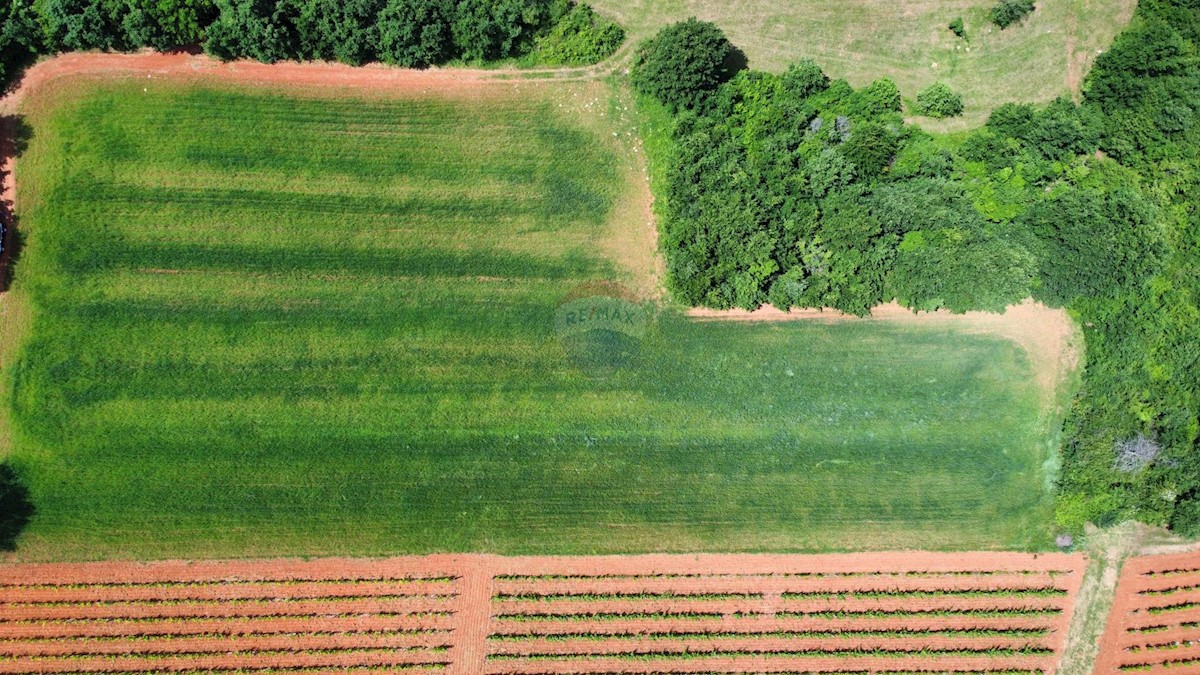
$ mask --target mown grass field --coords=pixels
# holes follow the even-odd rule
[[[20,542],[21,558],[219,557],[449,551],[576,553],[628,551],[1037,548],[1049,545],[1051,505],[1043,471],[1054,426],[1023,350],[1008,340],[939,327],[855,322],[695,322],[670,307],[660,310],[632,364],[615,370],[581,370],[565,357],[554,329],[555,306],[585,281],[630,278],[601,244],[628,227],[630,156],[594,113],[572,112],[545,89],[389,100],[328,98],[142,80],[70,87],[29,108],[34,138],[18,166],[20,216],[27,241],[9,301],[32,307],[30,335],[8,373],[13,461],[30,486],[38,514]]]
[[[1098,50],[1106,49],[1131,18],[1135,0],[1042,0],[1026,22],[1001,31],[985,19],[995,0],[851,0],[842,2],[759,0],[720,2],[713,0],[595,0],[590,4],[624,24],[634,41],[650,36],[664,25],[693,16],[717,23],[745,54],[754,68],[778,72],[801,58],[813,58],[831,77],[847,79],[856,88],[884,76],[894,79],[906,99],[914,99],[919,90],[941,80],[963,95],[966,108],[963,117],[944,121],[921,119],[921,126],[936,130],[963,130],[980,125],[995,106],[1007,102],[1047,102],[1060,95],[1076,94]],[[948,30],[948,23],[958,16],[964,19],[968,40],[959,39]]]

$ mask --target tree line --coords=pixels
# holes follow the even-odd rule
[[[590,6],[567,0],[11,0],[0,7],[0,77],[7,77],[40,54],[94,49],[124,51],[148,47],[164,51],[197,44],[221,59],[251,58],[266,62],[316,59],[335,60],[354,65],[377,61],[413,68],[455,62],[480,62],[519,58],[537,65],[582,65],[598,62],[613,53],[625,39],[623,28],[595,13]]]
[[[1085,328],[1088,358],[1081,392],[1073,403],[1063,444],[1057,515],[1060,527],[1078,532],[1083,524],[1132,517],[1200,534],[1200,210],[1190,196],[1200,193],[1200,128],[1193,122],[1200,107],[1200,11],[1193,0],[1143,0],[1133,23],[1099,59],[1086,81],[1083,104],[1062,97],[1047,105],[1005,104],[993,111],[985,125],[961,137],[935,137],[903,121],[898,87],[886,78],[859,89],[827,76],[812,61],[801,61],[779,74],[734,68],[728,56],[735,49],[715,25],[693,20],[669,27],[638,48],[631,78],[649,118],[670,118],[670,149],[657,186],[668,289],[683,303],[717,308],[830,307],[860,315],[891,299],[915,310],[997,310],[1028,297],[1071,311]],[[1122,456],[1136,447],[1136,462]]]

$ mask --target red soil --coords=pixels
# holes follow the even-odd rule
[[[1126,561],[1118,584],[1116,598],[1102,642],[1095,671],[1096,675],[1111,675],[1123,672],[1122,668],[1139,667],[1138,672],[1168,672],[1175,675],[1200,672],[1200,551],[1174,555],[1143,556]]]
[[[757,592],[823,593],[863,591],[892,592],[932,591],[1021,590],[1052,588],[1065,588],[1063,576],[1044,573],[1027,574],[1000,574],[989,576],[962,576],[920,577],[904,575],[875,575],[868,577],[844,576],[823,576],[797,577],[775,576],[756,579],[753,588]],[[582,593],[666,593],[684,589],[692,593],[728,593],[744,591],[747,586],[745,579],[729,576],[708,576],[696,578],[648,577],[630,578],[561,579],[546,581],[525,579],[496,581],[496,592],[503,595]]]
[[[878,630],[880,620],[873,618],[848,618],[836,619],[820,617],[786,618],[769,618],[762,615],[747,616],[725,616],[719,619],[576,619],[571,621],[531,625],[530,621],[493,619],[492,636],[585,634],[594,636],[644,634],[694,634],[737,633],[756,634],[780,632],[823,632],[836,633]],[[1055,616],[1017,616],[981,617],[968,615],[887,619],[889,628],[894,631],[1043,630],[1053,629],[1057,620]]]
[[[0,671],[17,673],[366,668],[447,668],[454,673],[602,673],[771,672],[1055,670],[1085,560],[1077,555],[899,553],[804,556],[746,555],[508,558],[489,556],[439,556],[360,560],[58,564],[0,566]],[[1006,609],[1039,609],[1039,614],[995,614]]]
[[[610,673],[634,674],[687,673],[837,673],[842,672],[903,673],[948,673],[959,672],[978,673],[994,671],[1000,666],[997,659],[989,657],[954,657],[933,659],[929,657],[856,657],[820,658],[739,656],[735,657],[689,658],[671,662],[656,659],[628,660],[623,659],[506,661],[491,662],[484,672],[490,674],[551,674],[560,675]],[[1045,668],[1044,658],[1021,657],[1003,660],[1003,668],[1021,671],[1037,671]]]

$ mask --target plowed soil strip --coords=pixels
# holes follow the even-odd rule
[[[454,595],[454,588],[450,581],[426,582],[306,582],[293,583],[276,582],[176,584],[49,586],[11,586],[0,589],[0,593],[6,602],[90,602],[148,600],[205,600],[299,598],[345,598],[404,595],[430,597]]]
[[[1,586],[18,585],[44,585],[48,580],[59,586],[93,584],[132,584],[239,581],[313,581],[324,582],[342,580],[395,580],[455,577],[464,558],[460,556],[415,556],[373,560],[338,558],[311,561],[289,560],[234,561],[226,562],[194,562],[176,561],[141,563],[127,562],[0,565],[0,593],[6,592]]]
[[[1135,588],[1137,592],[1144,594],[1171,593],[1178,589],[1186,590],[1200,587],[1200,572],[1175,575],[1165,575],[1153,576],[1145,575],[1138,577]]]
[[[368,651],[364,650],[321,653],[238,653],[215,655],[182,656],[65,658],[25,659],[12,666],[4,664],[5,672],[20,673],[148,671],[190,671],[200,669],[254,669],[277,668],[281,669],[322,667],[416,665],[444,663],[447,658],[442,654],[393,650]]]
[[[438,600],[405,598],[389,599],[356,599],[324,601],[250,601],[246,602],[218,601],[203,603],[121,603],[42,605],[0,605],[1,621],[168,617],[260,617],[298,615],[315,615],[343,616],[351,614],[408,614],[443,611],[449,609],[444,601]]]
[[[766,673],[871,672],[989,672],[997,669],[998,662],[990,657],[869,657],[809,658],[748,656],[737,657],[688,658],[679,660],[659,659],[543,659],[488,662],[485,672],[491,674],[549,674],[562,675],[601,673]],[[1003,670],[1043,671],[1048,667],[1047,659],[1036,657],[1018,657],[1004,660]]]
[[[1200,668],[1191,660],[1200,659],[1200,589],[1187,587],[1196,584],[1197,576],[1195,570],[1200,569],[1200,552],[1187,554],[1133,558],[1127,561],[1118,584],[1117,595],[1102,642],[1095,672],[1099,675],[1113,675],[1131,668],[1151,667],[1153,673],[1164,664],[1176,664],[1165,670],[1174,674]],[[1146,590],[1179,589],[1170,593],[1146,593]],[[1151,627],[1163,627],[1164,630],[1146,631]]]
[[[840,598],[768,601],[764,599],[715,600],[665,599],[560,600],[549,601],[497,601],[493,603],[493,613],[500,616],[517,615],[573,615],[586,616],[593,613],[630,614],[658,613],[671,614],[699,613],[710,614],[773,614],[779,612],[803,614],[886,612],[907,611],[942,611],[965,612],[970,611],[1057,610],[1065,606],[1061,598],[1024,597],[948,597],[941,598]]]
[[[420,635],[379,635],[363,633],[355,634],[248,636],[238,636],[236,640],[228,636],[109,640],[62,640],[10,643],[0,643],[0,655],[23,657],[40,656],[146,654],[195,653],[221,653],[231,651],[282,651],[376,649],[428,649],[449,647],[448,633]]]
[[[550,622],[535,622],[515,620],[496,620],[493,625],[492,636],[584,634],[601,635],[647,633],[674,633],[678,634],[731,632],[748,633],[791,632],[898,631],[1049,630],[1056,624],[1056,616],[979,617],[968,615],[939,617],[898,619],[885,617],[842,619],[819,618],[781,619],[757,617],[732,617],[716,620],[645,619],[633,620],[574,620]]]
[[[393,631],[428,632],[447,632],[455,626],[453,615],[431,616],[418,615],[390,616],[364,614],[344,617],[314,616],[299,618],[258,618],[234,617],[223,619],[173,619],[74,621],[48,621],[9,623],[0,623],[0,640],[88,637],[149,636],[161,635],[180,636],[200,634],[245,635],[266,635],[279,633]]]
[[[761,574],[767,570],[775,574],[878,573],[930,572],[941,573],[972,572],[1056,572],[1082,574],[1083,557],[1077,555],[1056,553],[1040,554],[1008,553],[937,553],[913,552],[901,554],[759,555],[656,555],[576,557],[517,557],[496,559],[494,571],[497,576],[574,575],[626,575],[647,576],[661,574]]]
[[[594,593],[666,593],[689,594],[753,592],[762,593],[837,593],[943,591],[1029,591],[1045,589],[1065,589],[1069,581],[1068,575],[1040,573],[1036,574],[1010,574],[981,577],[959,575],[942,577],[909,577],[894,575],[851,577],[712,577],[696,579],[661,577],[530,580],[497,580],[496,585],[498,595],[544,595]]]
[[[632,654],[670,652],[700,653],[713,651],[762,653],[819,650],[908,652],[968,650],[973,651],[1043,649],[1044,645],[1041,639],[990,637],[951,637],[941,636],[896,638],[870,637],[775,638],[776,637],[683,637],[672,641],[639,639],[573,640],[539,640],[492,642],[490,653],[494,655],[508,655],[527,656],[535,655],[614,654]]]

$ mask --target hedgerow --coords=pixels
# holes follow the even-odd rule
[[[92,49],[122,51],[150,47],[161,51],[201,44],[208,53],[223,59],[249,58],[267,62],[314,59],[335,60],[354,65],[378,61],[415,68],[457,61],[476,63],[522,57],[525,64],[582,65],[599,62],[613,53],[625,39],[623,28],[573,0],[214,0],[9,0],[0,6],[0,78],[6,78],[38,54]]]

